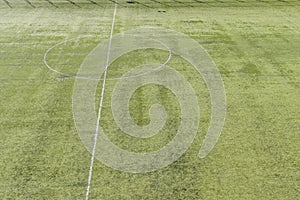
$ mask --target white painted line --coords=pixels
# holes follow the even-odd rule
[[[48,64],[47,59],[49,53],[54,49],[65,43],[78,39],[82,37],[88,37],[86,36],[79,36],[81,37],[77,37],[65,40],[58,43],[54,45],[47,50],[44,55],[43,61],[46,67],[51,71],[64,77],[71,78],[73,78],[85,80],[92,80],[99,81],[104,79],[102,78],[92,78],[64,73],[55,69]],[[162,67],[166,66],[170,60],[172,56],[172,50],[166,45],[160,41],[152,38],[147,38],[154,41],[155,42],[159,43],[166,48],[166,49],[169,53],[169,54],[165,62],[158,67],[154,69],[137,75],[117,77],[113,78],[107,78],[106,81],[109,80],[120,80],[130,78],[134,78],[150,74],[151,73],[158,71],[162,69]]]
[[[109,61],[111,45],[114,27],[116,14],[117,8],[118,0],[115,1],[114,11],[111,29],[108,47],[106,62],[106,64],[104,72],[102,88],[100,99],[98,114],[96,128],[94,138],[94,143],[92,151],[92,155],[90,165],[89,171],[88,182],[86,190],[86,200],[90,199],[89,198],[89,196],[91,181],[92,177],[93,165],[95,157],[97,142],[97,138],[99,133],[99,129],[101,117],[101,114],[103,103],[104,94],[106,81],[108,67],[109,65]]]

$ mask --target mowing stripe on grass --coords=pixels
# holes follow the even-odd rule
[[[87,200],[89,199],[89,195],[90,187],[92,176],[93,165],[95,157],[97,142],[97,138],[99,133],[99,129],[101,117],[101,113],[103,104],[103,100],[105,88],[105,86],[107,74],[109,63],[110,52],[111,46],[112,38],[114,27],[116,14],[117,8],[117,0],[116,1],[116,2],[114,5],[114,12],[112,22],[110,35],[107,53],[105,71],[104,69],[103,81],[100,99],[98,114],[96,128],[94,138],[94,144],[93,146],[91,159],[89,171],[88,182],[86,192],[86,200]]]

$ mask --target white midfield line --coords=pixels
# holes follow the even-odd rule
[[[97,141],[98,133],[99,135],[99,130],[101,115],[102,108],[103,104],[103,100],[105,88],[107,74],[109,63],[110,52],[111,48],[112,38],[114,28],[115,20],[116,13],[117,9],[118,0],[115,0],[114,12],[113,17],[110,35],[107,54],[106,60],[106,64],[104,72],[102,88],[100,99],[98,114],[96,128],[94,138],[94,143],[92,151],[92,155],[90,165],[89,171],[88,182],[86,190],[86,198],[84,199],[88,200],[89,199],[89,195],[91,182],[92,177],[93,165],[95,157]]]

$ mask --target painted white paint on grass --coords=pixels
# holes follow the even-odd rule
[[[124,133],[133,137],[140,138],[148,138],[157,134],[165,124],[167,116],[163,105],[157,104],[152,105],[149,110],[150,123],[146,126],[138,126],[130,116],[129,101],[134,92],[140,87],[149,84],[160,85],[170,90],[176,97],[179,103],[181,112],[180,122],[176,135],[168,144],[157,150],[145,153],[133,152],[123,149],[114,144],[106,135],[103,130],[99,127],[98,140],[96,150],[92,142],[93,138],[92,129],[97,121],[94,110],[97,81],[75,79],[73,97],[73,112],[77,130],[83,143],[90,152],[96,151],[95,157],[105,165],[120,171],[135,173],[143,173],[160,169],[171,164],[182,156],[192,143],[199,129],[199,107],[195,90],[189,83],[188,79],[179,72],[174,69],[164,65],[159,71],[155,71],[144,76],[127,79],[120,79],[114,87],[111,97],[111,107],[114,120],[119,129]],[[113,36],[109,64],[111,64],[121,56],[139,49],[155,48],[162,49],[166,46],[171,50],[172,54],[180,56],[188,62],[194,67],[196,73],[204,79],[211,97],[211,106],[212,110],[211,123],[202,146],[199,153],[199,157],[203,158],[213,149],[221,133],[224,122],[226,110],[226,98],[224,86],[219,72],[211,58],[205,50],[198,42],[183,34],[178,32],[161,28],[146,27],[128,31]],[[86,57],[79,70],[78,75],[95,79],[100,77],[106,70],[104,60],[107,49],[107,44],[105,41],[100,44]],[[128,77],[155,69],[162,65],[158,63],[150,63],[135,67],[122,76]],[[161,41],[156,43],[152,41]]]
[[[99,128],[100,124],[102,107],[103,105],[103,101],[105,89],[106,80],[109,63],[110,54],[112,39],[115,22],[115,20],[117,9],[117,1],[119,0],[116,0],[114,8],[113,20],[112,21],[111,30],[109,40],[108,48],[106,58],[106,63],[104,73],[103,82],[101,92],[99,107],[98,113],[97,120],[96,128],[94,138],[94,142],[93,146],[91,159],[89,171],[88,182],[86,192],[86,200],[90,199],[89,198],[89,196],[91,181],[92,177],[93,167],[95,156],[97,144],[97,140],[99,132]]]
[[[93,37],[91,36],[82,36],[65,40],[64,40],[54,45],[47,50],[44,54],[43,61],[46,67],[51,71],[63,77],[70,78],[80,79],[85,80],[90,80],[99,81],[104,79],[100,77],[98,78],[93,78],[89,76],[82,76],[74,75],[60,71],[51,66],[47,61],[47,59],[52,50],[62,45],[74,40],[77,40],[84,37]],[[124,76],[120,77],[106,78],[106,81],[111,80],[118,80],[130,78],[135,78],[140,76],[144,76],[159,70],[164,66],[166,66],[171,59],[172,55],[171,49],[167,46],[159,41],[152,38],[147,38],[140,36],[135,36],[141,39],[147,39],[152,41],[154,45],[153,48],[156,48],[166,50],[170,53],[165,61],[165,62],[156,68],[148,71],[143,72],[139,74]],[[160,45],[164,47],[166,48],[161,48]]]

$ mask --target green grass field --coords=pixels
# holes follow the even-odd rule
[[[114,30],[115,34],[145,26],[162,27],[183,33],[195,40],[205,48],[212,58],[220,72],[225,86],[227,114],[221,136],[214,148],[207,157],[200,159],[198,153],[209,126],[211,115],[210,97],[204,81],[189,63],[177,55],[173,55],[168,65],[186,78],[196,92],[201,113],[197,135],[193,143],[183,156],[171,165],[154,172],[135,174],[118,171],[106,166],[95,159],[89,199],[283,199],[292,200],[300,199],[300,58],[300,2],[295,0],[160,0],[137,0],[130,3],[124,0],[119,0]],[[29,0],[2,0],[0,4],[0,95],[0,199],[85,199],[91,156],[83,144],[77,132],[73,117],[72,104],[72,96],[75,79],[61,76],[49,70],[43,62],[45,52],[54,45],[64,40],[68,41],[49,52],[47,61],[53,68],[62,72],[75,75],[84,59],[92,49],[101,42],[109,38],[114,8],[114,1],[96,0],[91,1],[83,0]],[[148,139],[139,139],[123,134],[118,128],[113,118],[110,103],[111,94],[118,80],[107,81],[100,125],[112,142],[121,148],[136,152],[147,152],[156,150],[167,144],[175,135],[180,122],[180,107],[173,93],[164,87],[152,84],[140,87],[133,95],[129,106],[133,120],[140,126],[147,125],[150,121],[148,110],[152,104],[161,103],[169,116],[163,129],[156,135]],[[163,63],[169,53],[164,50],[145,49],[131,52],[118,58],[108,69],[108,78],[120,77],[134,66],[155,62]],[[102,81],[98,81],[97,96],[100,96]]]

